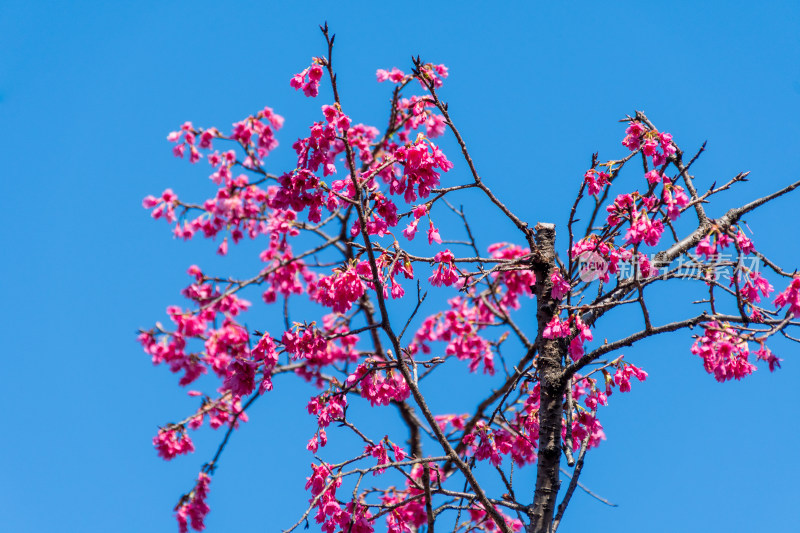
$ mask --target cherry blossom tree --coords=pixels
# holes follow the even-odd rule
[[[323,25],[327,51],[288,81],[306,96],[328,98],[307,136],[293,143],[297,167],[276,173],[268,162],[285,119],[268,107],[235,123],[230,131],[186,123],[168,136],[176,156],[210,163],[214,195],[200,203],[184,200],[171,190],[143,199],[153,218],[170,222],[176,237],[217,239],[219,255],[246,238],[260,244],[263,268],[244,279],[209,273],[196,266],[189,267],[190,284],[181,292],[189,303],[166,309],[172,325],[142,330],[138,339],[155,364],[166,364],[184,388],[207,374],[204,383],[216,383],[211,390],[188,392],[200,402],[196,411],[161,427],[152,442],[166,461],[194,451],[191,433],[205,425],[224,431],[217,450],[175,508],[180,532],[204,529],[211,478],[237,426],[248,421],[247,408],[275,387],[306,387],[312,393],[306,409],[318,428],[308,439],[309,472],[298,475],[310,498],[289,531],[313,519],[324,532],[433,531],[437,524],[459,531],[556,532],[575,490],[588,452],[604,440],[602,412],[613,392],[627,392],[648,375],[619,351],[658,334],[686,331],[688,353],[699,356],[698,365],[719,382],[743,379],[760,367],[775,372],[782,360],[769,349],[770,339],[777,334],[795,341],[791,329],[800,324],[800,277],[758,251],[741,217],[800,186],[799,181],[760,199],[708,215],[714,195],[747,180],[746,172],[698,191],[691,168],[706,146],[688,158],[673,138],[640,112],[624,117],[624,139],[615,160],[592,155],[590,168],[575,181],[566,228],[540,221],[532,226],[518,213],[512,212],[484,181],[440,94],[449,69],[414,57],[411,72],[378,69],[376,80],[390,87],[391,102],[385,129],[355,122],[342,106],[333,62],[334,38]],[[483,400],[466,402],[458,412],[435,412],[427,399],[429,377],[440,372],[485,374]],[[465,208],[455,206],[460,196],[475,199],[476,194],[515,230],[484,250],[477,245]],[[665,283],[692,283],[705,294],[700,300],[667,308],[646,296]],[[347,407],[356,402],[397,414],[405,429],[400,435],[351,415]],[[252,305],[243,295],[256,290],[280,319],[250,330],[242,319]],[[324,459],[327,442],[350,431],[362,443],[347,460],[331,464]],[[461,150],[465,171],[458,172],[433,139],[451,134]],[[604,326],[623,317],[636,327],[629,335],[602,342]],[[535,487],[514,483],[514,469],[535,468]],[[449,217],[460,221],[448,236],[440,224]],[[499,484],[505,489],[495,494],[485,488]],[[294,312],[303,299],[302,315]]]

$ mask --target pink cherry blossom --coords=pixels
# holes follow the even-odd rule
[[[183,502],[176,510],[176,516],[179,526],[180,533],[187,533],[189,523],[195,531],[202,531],[205,527],[204,520],[210,509],[206,502],[209,492],[210,476],[204,472],[201,472],[194,488],[190,494],[187,501]]]
[[[403,401],[408,398],[410,394],[410,390],[400,374],[390,369],[384,372],[379,370],[371,370],[369,364],[362,364],[357,367],[354,373],[347,378],[347,382],[348,386],[354,386],[359,385],[361,388],[361,395],[369,401],[371,405],[387,405],[393,400]]]
[[[584,176],[584,182],[587,186],[590,195],[596,195],[602,191],[605,186],[609,184],[609,174],[603,172],[599,172],[594,169],[589,169]]]
[[[618,224],[623,220],[629,220],[631,217],[635,209],[635,202],[631,194],[623,194],[617,196],[613,204],[606,207],[606,210],[609,214],[606,221],[610,224]]]
[[[194,451],[194,446],[191,439],[183,427],[171,429],[161,429],[153,439],[153,443],[157,451],[159,456],[167,460],[171,460],[178,455],[187,454]]]
[[[708,373],[712,373],[720,383],[731,379],[740,379],[752,373],[757,367],[748,361],[749,351],[747,343],[740,335],[739,331],[729,325],[712,322],[703,325],[705,331],[704,335],[700,336],[691,348],[692,353],[701,356],[704,361],[704,367]]]
[[[566,337],[570,334],[568,322],[562,322],[558,316],[559,315],[554,315],[544,330],[542,335],[544,338],[553,339]]]
[[[671,221],[676,220],[680,215],[680,209],[688,205],[690,201],[683,188],[679,186],[671,186],[666,183],[662,194],[662,199],[667,209],[667,214]]]
[[[528,269],[518,270],[501,271],[493,276],[494,280],[505,289],[505,293],[500,296],[500,304],[504,307],[517,310],[520,306],[519,301],[519,296],[533,297],[533,288],[536,283],[535,274]],[[515,260],[523,257],[527,254],[522,247],[509,243],[501,242],[489,245],[488,250],[492,258],[496,259]]]
[[[454,261],[454,257],[450,250],[445,250],[437,253],[434,259],[438,264],[434,272],[429,278],[430,283],[434,286],[440,286],[442,285],[449,286],[455,283],[458,279],[458,272],[453,261]]]
[[[748,238],[745,235],[740,229],[735,236],[736,244],[742,254],[749,254],[754,251],[754,247],[752,241]]]
[[[800,275],[796,275],[785,291],[778,294],[774,301],[776,307],[780,309],[788,305],[788,312],[791,316],[800,317]]]
[[[711,258],[716,255],[717,251],[715,245],[711,243],[711,236],[707,234],[698,244],[696,248],[696,254],[704,256],[707,259]]]
[[[435,228],[431,220],[429,227],[428,234],[428,243],[431,244],[435,243],[441,244],[442,242],[438,229]]]
[[[766,361],[768,364],[770,372],[774,372],[775,368],[781,368],[780,361],[781,363],[782,359],[780,359],[772,353],[770,349],[763,345],[761,345],[759,349],[753,352],[757,359],[760,360]]]
[[[323,68],[318,64],[312,64],[312,65],[292,77],[290,81],[290,86],[297,90],[302,88],[304,94],[308,97],[315,97],[318,95],[320,82],[323,74]]]
[[[625,132],[626,136],[622,143],[625,146],[630,150],[634,151],[638,149],[640,145],[640,137],[645,131],[645,129],[639,121],[631,121]]]
[[[334,312],[341,313],[347,312],[355,302],[364,294],[366,284],[360,279],[359,272],[366,275],[369,271],[368,265],[362,262],[359,266],[352,266],[342,271],[336,272],[331,276],[323,276],[308,289],[312,298],[326,306],[332,308]]]
[[[376,77],[378,82],[381,82],[389,80],[393,83],[399,83],[403,81],[405,74],[397,68],[394,67],[389,71],[382,69],[378,69],[376,72]]]
[[[415,219],[409,223],[407,227],[402,231],[403,235],[411,242],[416,234],[417,230],[417,226],[419,221]]]
[[[631,390],[630,383],[630,379],[632,376],[637,378],[637,380],[641,382],[645,381],[647,377],[647,373],[631,364],[625,363],[618,368],[614,376],[614,382],[619,388],[620,392],[628,392]]]
[[[559,269],[555,269],[551,275],[551,282],[553,283],[553,287],[551,293],[552,297],[557,300],[562,300],[570,290],[570,284],[563,278]]]
[[[662,180],[662,175],[656,170],[650,170],[645,176],[649,184],[654,185],[660,183]]]

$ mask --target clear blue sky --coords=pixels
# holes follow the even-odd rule
[[[290,89],[288,78],[324,52],[317,25],[326,20],[337,34],[337,59],[345,108],[357,120],[381,126],[389,92],[373,82],[375,68],[409,67],[411,54],[449,65],[451,74],[443,93],[485,179],[525,220],[564,223],[574,190],[594,150],[606,159],[620,155],[622,131],[616,120],[640,108],[689,151],[708,138],[708,152],[695,168],[700,189],[750,169],[752,181],[720,200],[735,203],[798,180],[800,96],[800,8],[795,3],[705,2],[596,3],[472,2],[274,2],[106,2],[38,2],[5,0],[0,8],[0,148],[3,155],[0,282],[2,294],[4,430],[0,443],[0,530],[11,532],[176,532],[171,508],[212,452],[220,434],[201,434],[196,454],[166,463],[157,458],[150,441],[158,425],[179,418],[194,405],[164,368],[154,369],[135,341],[136,329],[166,319],[164,307],[179,302],[187,265],[197,262],[212,269],[249,272],[254,266],[244,253],[216,260],[212,242],[175,242],[165,224],[153,222],[139,204],[144,196],[171,187],[188,198],[203,199],[209,190],[205,171],[173,159],[164,136],[185,120],[223,128],[268,104],[288,119],[277,158],[290,163],[289,146],[318,114],[318,107]],[[614,510],[577,493],[562,531],[597,527],[611,531],[797,531],[800,464],[796,451],[800,429],[794,417],[800,371],[800,350],[778,342],[774,348],[785,361],[783,369],[771,375],[762,368],[745,382],[717,384],[689,352],[691,338],[684,332],[626,353],[652,377],[627,396],[615,395],[602,418],[609,439],[588,457],[583,481],[620,506]],[[307,499],[302,487],[312,458],[302,449],[314,422],[289,406],[309,394],[283,391],[253,407],[252,422],[236,435],[211,485],[209,531],[276,531],[296,521]],[[748,219],[757,245],[791,268],[800,267],[795,195]],[[487,245],[494,226],[489,220],[479,237]],[[717,216],[723,204],[709,208]]]

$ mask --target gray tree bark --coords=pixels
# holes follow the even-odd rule
[[[555,225],[541,223],[536,226],[536,241],[538,252],[533,261],[533,269],[536,275],[537,316],[539,357],[536,370],[540,381],[539,435],[536,484],[533,503],[529,512],[530,523],[527,528],[528,533],[546,533],[550,530],[556,505],[556,500],[560,485],[559,469],[560,465],[563,400],[566,386],[563,369],[565,346],[561,339],[544,339],[541,334],[553,316],[558,304],[552,297],[552,283],[550,277],[555,266]]]

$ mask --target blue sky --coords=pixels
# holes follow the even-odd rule
[[[186,120],[222,128],[268,104],[288,119],[275,160],[291,165],[290,145],[318,115],[322,101],[311,102],[289,88],[288,79],[325,50],[317,26],[326,19],[337,36],[337,65],[345,110],[358,121],[382,126],[390,92],[374,82],[375,68],[409,68],[411,54],[451,67],[443,94],[485,180],[524,220],[565,223],[575,190],[594,150],[607,159],[622,155],[620,118],[639,108],[689,152],[708,139],[708,151],[694,169],[701,189],[749,169],[750,181],[709,207],[710,215],[799,179],[795,159],[800,151],[800,8],[788,1],[757,9],[752,2],[568,3],[408,2],[380,5],[368,2],[239,3],[199,2],[5,2],[0,12],[0,145],[4,154],[0,278],[4,348],[2,379],[6,421],[0,448],[4,463],[0,483],[0,523],[10,532],[176,531],[171,508],[212,453],[220,434],[201,433],[195,454],[165,464],[149,443],[159,424],[182,417],[194,405],[164,368],[154,369],[135,341],[135,331],[165,318],[164,307],[179,302],[187,267],[194,262],[221,271],[249,272],[255,263],[244,252],[216,259],[213,242],[176,242],[164,224],[150,220],[140,199],[169,187],[196,200],[210,193],[205,171],[172,158],[165,135]],[[645,344],[625,356],[650,372],[650,379],[627,396],[615,395],[602,418],[609,439],[588,457],[583,482],[620,506],[611,510],[579,492],[561,531],[597,526],[616,531],[794,531],[798,518],[800,461],[794,451],[800,432],[793,418],[800,354],[798,347],[777,343],[773,348],[786,361],[775,375],[762,369],[744,382],[717,384],[689,352],[690,335],[682,333]],[[208,531],[281,530],[297,520],[306,499],[303,486],[311,458],[302,448],[314,424],[289,406],[309,391],[279,391],[254,406],[250,422],[236,435],[212,483]],[[800,201],[797,194],[747,218],[757,245],[791,270],[800,266],[795,212]],[[485,247],[503,228],[489,216],[478,234]],[[466,171],[450,147],[457,173]]]

